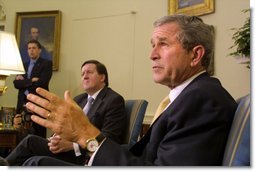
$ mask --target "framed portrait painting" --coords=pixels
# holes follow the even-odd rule
[[[183,14],[199,16],[212,13],[215,11],[214,6],[214,0],[169,0],[169,14]]]
[[[29,58],[27,51],[27,42],[30,40],[38,40],[42,46],[41,57],[45,59],[52,60],[53,66],[53,71],[58,70],[59,58],[60,43],[61,17],[61,12],[57,10],[53,11],[49,11],[29,12],[16,12],[16,23],[15,32],[23,63],[28,62]]]

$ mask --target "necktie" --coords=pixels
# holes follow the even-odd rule
[[[30,62],[27,72],[27,78],[30,79],[31,77],[32,70],[34,66],[35,62],[34,61],[30,61]],[[26,95],[30,92],[27,90],[23,93]]]
[[[31,61],[28,68],[27,75],[28,79],[30,79],[32,70],[34,66],[35,62],[33,61]]]
[[[86,116],[88,113],[88,112],[90,109],[92,105],[94,100],[93,97],[89,97],[89,98],[83,110]]]
[[[169,96],[168,96],[164,98],[159,105],[157,109],[151,124],[158,118],[170,102]]]

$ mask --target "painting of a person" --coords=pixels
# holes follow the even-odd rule
[[[38,27],[34,26],[32,26],[31,28],[30,26],[29,35],[29,40],[36,40],[40,42],[42,47],[41,50],[41,57],[45,59],[53,61],[52,60],[52,55],[42,44],[39,40],[40,31]],[[28,62],[30,58],[29,57],[27,50],[27,45],[24,45],[24,46],[20,48],[20,51],[23,63],[24,63]]]

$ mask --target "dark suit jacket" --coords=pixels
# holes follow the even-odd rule
[[[14,80],[13,83],[15,88],[19,90],[18,97],[17,109],[17,113],[19,113],[22,111],[24,102],[24,98],[26,98],[25,94],[23,93],[27,90],[31,93],[36,94],[35,92],[36,88],[40,87],[45,89],[48,90],[49,83],[52,75],[52,61],[47,60],[43,59],[40,57],[36,62],[32,70],[31,74],[31,78],[36,77],[40,78],[39,79],[38,81],[34,82],[32,82],[32,79],[28,79],[27,76],[27,72],[29,64],[29,61],[24,64],[24,66],[26,73],[23,75],[22,75],[24,78],[24,80]]]
[[[27,90],[31,93],[36,94],[35,90],[39,87],[43,88],[47,90],[48,90],[49,83],[52,75],[52,61],[47,60],[43,59],[40,57],[36,62],[32,70],[31,74],[31,78],[36,77],[40,78],[39,79],[39,80],[35,82],[32,82],[32,79],[28,79],[27,76],[27,72],[29,64],[29,60],[28,62],[24,64],[24,67],[26,72],[23,76],[25,80],[14,80],[13,83],[15,88],[19,90],[18,95],[18,100],[16,109],[16,113],[20,113],[24,110],[23,105],[27,102],[26,95],[23,93]],[[33,132],[29,132],[43,137],[46,137],[46,128],[43,127],[33,122],[33,126],[34,130],[30,130]]]
[[[89,111],[87,115],[91,123],[95,125],[98,129],[100,129],[105,136],[110,138],[116,142],[118,143],[122,143],[125,130],[127,127],[127,116],[125,110],[125,103],[123,97],[116,92],[111,89],[112,88],[104,87],[100,92],[93,103],[93,104]],[[81,108],[84,108],[87,102],[87,93],[85,93],[75,97],[74,99]]]
[[[235,101],[228,92],[224,89],[216,78],[209,77],[208,73],[204,73],[193,80],[180,94],[153,124],[143,138],[130,149],[130,151],[125,150],[115,143],[108,139],[102,144],[94,158],[93,165],[164,165],[168,166],[217,165],[221,165],[226,142],[237,105]]]

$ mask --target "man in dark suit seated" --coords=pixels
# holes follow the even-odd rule
[[[219,80],[210,76],[206,71],[214,54],[214,34],[213,27],[204,23],[201,19],[195,16],[177,15],[172,15],[161,18],[155,22],[151,40],[152,48],[150,55],[152,63],[153,78],[155,82],[169,87],[170,92],[165,99],[159,116],[156,118],[147,132],[130,150],[126,150],[109,138],[105,137],[103,133],[92,124],[87,117],[82,115],[82,112],[72,99],[69,91],[66,91],[63,99],[48,91],[38,88],[37,93],[48,100],[32,94],[28,94],[28,99],[35,103],[28,102],[26,106],[31,110],[39,113],[41,117],[33,115],[32,120],[54,131],[64,138],[78,143],[82,148],[88,150],[91,157],[87,165],[103,166],[107,165],[118,166],[116,165],[128,166],[133,165],[140,166],[147,165],[170,166],[203,166],[222,165],[222,161],[226,143],[233,118],[237,105],[235,101],[232,97],[222,86]],[[36,156],[27,160],[23,165],[72,165],[72,164],[48,157],[40,156]],[[155,90],[151,93],[157,93]]]
[[[125,102],[123,97],[119,94],[108,87],[109,82],[108,79],[108,74],[105,66],[101,63],[95,60],[88,60],[82,64],[81,69],[81,79],[83,88],[85,93],[79,95],[74,98],[74,101],[83,109],[84,115],[86,115],[92,124],[104,133],[104,135],[119,144],[123,142],[124,138],[123,133],[127,127],[127,116],[125,112]],[[27,159],[32,156],[42,155],[54,157],[62,160],[71,162],[80,165],[84,165],[85,160],[89,157],[84,149],[80,148],[78,144],[66,140],[57,134],[54,134],[49,140],[41,138],[37,136],[28,136],[14,149],[10,155],[6,158],[10,165],[21,165]],[[92,97],[94,100],[90,105],[89,101]],[[91,109],[88,109],[89,104]]]

